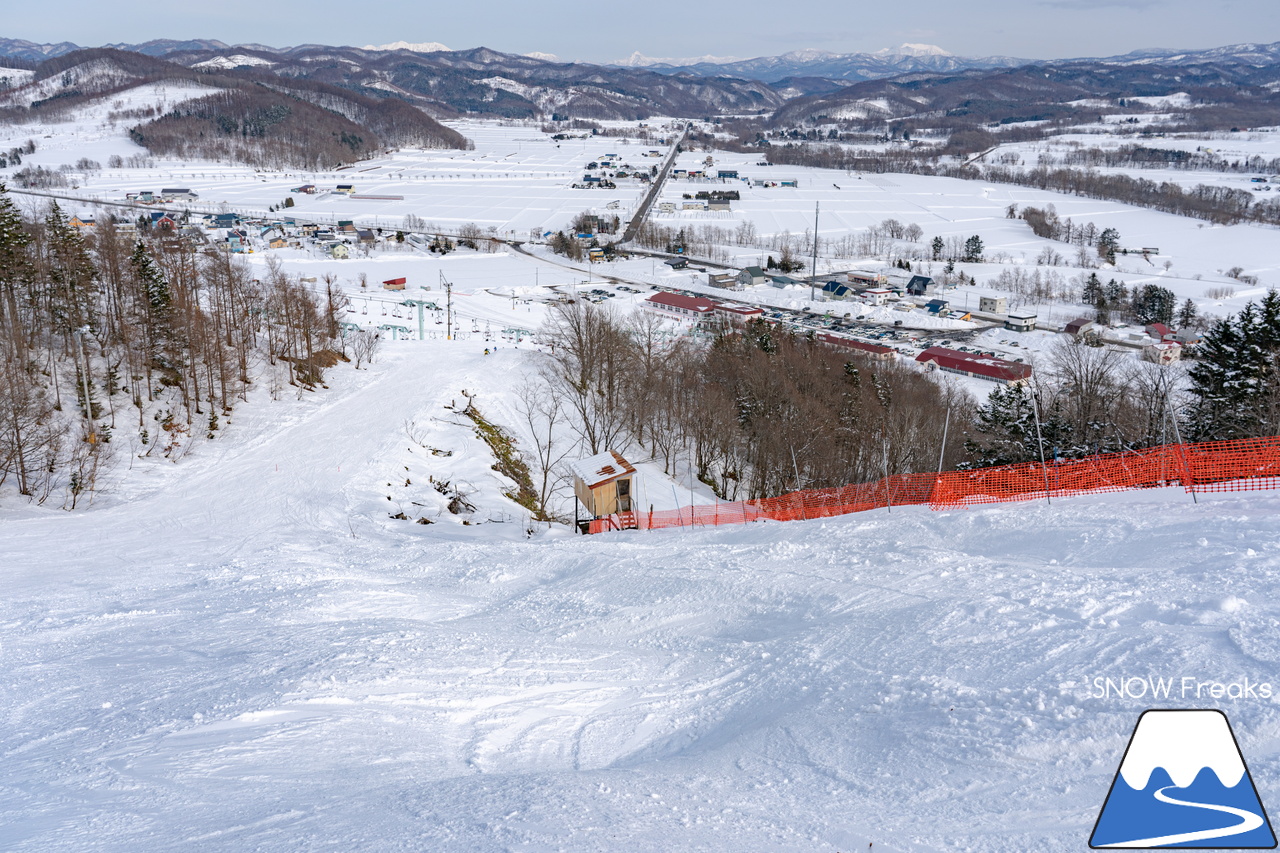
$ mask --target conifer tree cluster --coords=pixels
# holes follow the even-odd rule
[[[1251,303],[1233,317],[1218,321],[1205,335],[1198,351],[1199,361],[1189,372],[1194,399],[1188,413],[1188,435],[1195,440],[1229,439],[1280,434],[1280,334],[1280,294],[1273,290],[1258,303]]]
[[[1173,324],[1176,318],[1181,327],[1196,325],[1197,312],[1193,301],[1189,300],[1179,308],[1175,295],[1172,291],[1154,284],[1147,284],[1130,291],[1125,285],[1113,278],[1104,285],[1096,273],[1090,273],[1083,286],[1081,295],[1084,302],[1095,307],[1099,322],[1106,324],[1114,318],[1128,320],[1143,326],[1154,323]]]
[[[1046,461],[1125,451],[1173,442],[1178,434],[1173,421],[1185,395],[1184,373],[1179,365],[1167,366],[1134,359],[1115,349],[1101,346],[1085,337],[1077,340],[1059,339],[1037,363],[1034,381],[1030,386],[997,386],[977,410],[966,444],[969,468],[1040,461],[1041,453]]]

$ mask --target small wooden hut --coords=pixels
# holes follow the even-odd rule
[[[635,468],[619,454],[613,451],[606,451],[572,463],[571,468],[574,475],[574,485],[576,498],[586,509],[589,518],[599,518],[634,510],[634,488]]]

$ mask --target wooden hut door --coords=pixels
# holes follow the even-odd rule
[[[619,512],[628,512],[632,510],[630,493],[631,481],[628,477],[627,479],[620,479],[617,483],[617,489],[616,493]]]

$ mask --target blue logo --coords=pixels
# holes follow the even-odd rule
[[[1140,716],[1088,844],[1092,848],[1274,849],[1278,844],[1226,715],[1217,710],[1148,710]]]

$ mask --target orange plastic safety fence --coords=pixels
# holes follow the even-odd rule
[[[711,526],[743,523],[764,519],[784,521],[827,517],[895,506],[928,505],[937,510],[972,505],[1176,485],[1199,492],[1256,490],[1280,488],[1280,436],[1270,437],[1163,446],[1073,460],[1012,465],[937,474],[896,475],[875,482],[795,492],[771,498],[683,507],[675,510],[638,511],[624,519],[614,516],[590,521],[589,532],[598,533],[630,526],[646,529]]]

